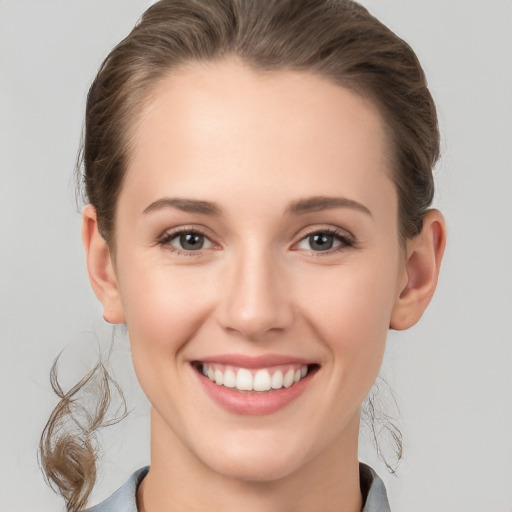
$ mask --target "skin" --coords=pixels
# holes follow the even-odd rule
[[[397,192],[391,180],[390,148],[379,111],[370,103],[321,77],[302,72],[256,72],[234,61],[190,65],[166,78],[158,85],[134,123],[129,165],[116,210],[115,252],[99,236],[94,208],[87,205],[83,215],[83,237],[92,286],[102,303],[106,321],[127,324],[135,369],[142,387],[151,402],[151,470],[138,491],[139,510],[196,510],[297,511],[357,511],[361,509],[357,452],[360,406],[378,374],[389,328],[405,329],[417,322],[434,293],[445,240],[443,216],[433,209],[426,215],[422,233],[404,245],[398,235]],[[220,407],[204,392],[190,361],[232,353],[255,356],[271,353],[307,359],[319,365],[303,394],[278,412],[261,416],[239,416]],[[163,198],[193,199],[215,203],[221,212],[215,215],[162,206]],[[352,202],[298,213],[289,212],[289,205],[310,197],[342,197]],[[205,234],[203,249],[181,253],[175,229],[193,229]],[[343,239],[333,238],[333,249],[319,251],[308,235],[335,229]]]

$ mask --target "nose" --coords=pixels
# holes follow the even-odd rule
[[[276,257],[272,255],[270,250],[259,250],[248,247],[243,253],[232,257],[226,267],[223,282],[220,287],[221,299],[219,306],[219,318],[223,328],[231,332],[235,332],[249,340],[257,341],[288,328],[293,320],[293,308],[286,273]]]

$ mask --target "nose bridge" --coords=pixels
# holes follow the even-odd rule
[[[253,242],[246,243],[231,255],[228,265],[229,269],[229,276],[222,291],[223,297],[223,323],[225,328],[237,331],[248,339],[258,338],[271,331],[281,330],[287,327],[291,321],[293,314],[286,287],[286,276],[280,263],[279,258],[268,244],[261,244]]]

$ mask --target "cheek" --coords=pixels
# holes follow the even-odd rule
[[[156,356],[163,351],[167,352],[166,358],[179,353],[180,349],[193,335],[203,322],[210,309],[207,290],[205,288],[205,279],[200,272],[192,272],[188,269],[173,268],[165,265],[153,265],[144,261],[140,265],[134,264],[123,274],[126,278],[120,280],[120,289],[135,365],[139,358]]]
[[[307,277],[301,284],[302,292],[296,292],[301,294],[305,312],[309,311],[312,321],[314,316],[317,320],[318,327],[325,329],[325,333],[329,333],[329,338],[340,336],[351,346],[355,349],[363,343],[379,343],[382,336],[371,336],[380,333],[386,333],[389,327],[389,322],[396,295],[396,272],[391,271],[383,272],[376,270],[370,265],[363,268],[348,265],[336,271],[327,273],[323,276],[312,275],[308,282]],[[377,265],[376,269],[383,268]]]
[[[372,261],[364,265],[356,257],[353,264],[341,265],[336,270],[331,269],[322,276],[312,275],[301,283],[301,299],[303,315],[325,344],[332,357],[334,375],[339,378],[348,379],[361,388],[363,396],[368,391],[378,373],[384,352],[391,314],[395,302],[397,271],[398,267],[396,258],[386,262],[381,260],[380,264]]]
[[[139,266],[132,260],[131,264],[121,273],[120,288],[130,342],[131,352],[134,369],[141,387],[153,405],[164,404],[172,408],[172,412],[175,416],[179,410],[174,407],[185,407],[170,400],[168,395],[169,389],[178,389],[183,379],[184,365],[179,364],[182,350],[204,322],[209,313],[208,293],[204,289],[204,277],[195,275],[185,269],[174,269],[168,266],[150,265],[145,262]]]

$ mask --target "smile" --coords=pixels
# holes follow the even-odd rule
[[[289,357],[273,356],[268,356],[257,358],[248,358],[241,356],[227,356],[210,357],[207,361],[193,361],[192,366],[207,396],[211,398],[215,404],[230,413],[249,416],[264,415],[275,413],[282,409],[302,395],[312,381],[320,366],[303,360],[290,361]]]
[[[202,374],[217,385],[235,389],[242,392],[266,392],[290,387],[302,380],[308,373],[308,365],[284,365],[279,367],[263,368],[255,370],[213,363],[200,363],[200,369]]]

